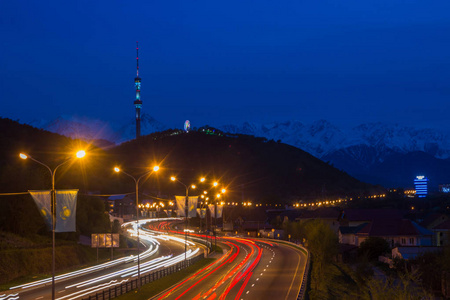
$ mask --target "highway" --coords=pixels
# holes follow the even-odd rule
[[[217,237],[217,243],[223,248],[223,254],[213,253],[212,255],[216,260],[190,277],[177,284],[152,299],[279,299],[292,300],[297,299],[305,270],[306,260],[306,254],[296,248],[283,243],[272,240],[235,237]],[[88,296],[102,290],[136,278],[137,274],[136,256],[130,256],[74,272],[56,276],[56,300],[73,300]],[[140,220],[140,225],[146,225],[146,230],[140,230],[140,240],[145,246],[145,250],[140,255],[140,267],[141,275],[175,264],[185,259],[184,248],[184,236],[167,234],[172,231],[173,223],[181,221],[172,219],[164,220]],[[51,299],[51,278],[14,287],[6,295],[0,295],[0,300],[31,299]],[[188,240],[188,247],[187,258],[203,253],[204,248]],[[136,234],[136,221],[124,225],[132,236]],[[205,236],[190,233],[190,239],[205,239]]]
[[[252,240],[240,238],[224,237],[219,241],[225,252],[221,258],[184,281],[152,299],[229,299],[297,299],[301,286],[306,263],[306,255],[298,249],[284,244],[261,240]]]
[[[61,300],[66,299],[71,300],[80,298],[104,289],[110,287],[126,282],[137,277],[137,255],[132,255],[83,269],[55,276],[55,284],[56,298]],[[140,232],[141,249],[145,251],[140,252],[140,274],[142,275],[174,264],[185,259],[184,248],[184,239],[170,235],[145,231],[141,229]],[[20,285],[11,288],[9,292],[0,296],[0,300],[6,299],[10,300],[21,299],[51,299],[51,278],[45,279]],[[189,242],[187,258],[203,253],[203,249],[201,249],[193,243]],[[136,236],[136,222],[131,222],[123,225],[130,235]],[[157,220],[140,220],[139,225],[141,226],[145,224]]]

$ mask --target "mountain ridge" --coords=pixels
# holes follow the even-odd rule
[[[326,120],[320,120],[307,124],[293,119],[281,122],[261,123],[245,122],[239,125],[231,124],[215,127],[218,129],[233,134],[246,134],[283,142],[301,149],[324,161],[329,162],[352,175],[365,177],[372,172],[379,169],[381,164],[391,157],[416,152],[424,152],[438,160],[450,160],[450,133],[435,129],[422,129],[395,124],[390,125],[379,122],[362,124],[346,129],[339,128]],[[62,117],[53,122],[29,122],[30,125],[74,138],[83,138],[87,140],[108,140],[118,143],[135,139],[135,119],[130,119],[121,124],[80,118],[68,118]],[[147,114],[142,114],[141,130],[144,135],[169,129],[166,125]],[[395,185],[398,180],[387,181],[383,185],[388,186]],[[411,185],[413,178],[403,180],[403,185]],[[435,179],[441,183],[448,179],[444,178]],[[375,185],[381,182],[368,181]],[[442,173],[431,170],[427,171],[433,173]]]

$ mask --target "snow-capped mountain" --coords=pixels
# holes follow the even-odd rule
[[[325,120],[321,120],[308,124],[298,121],[277,122],[266,124],[262,124],[246,122],[240,125],[232,124],[218,127],[222,132],[247,134],[283,142],[299,148],[327,162],[361,180],[376,184],[382,184],[386,186],[410,186],[415,175],[419,173],[425,174],[436,174],[436,183],[450,183],[450,133],[433,129],[424,129],[379,123],[367,123],[348,129],[342,129]],[[51,121],[32,121],[30,125],[75,138],[81,138],[87,140],[107,140],[117,144],[135,138],[135,120],[131,119],[120,122],[108,122],[76,117],[61,117]],[[147,114],[143,114],[141,121],[141,134],[144,135],[168,129],[165,125]],[[399,167],[394,161],[404,161],[403,165],[408,165],[408,171],[402,170],[404,179],[398,178]],[[413,161],[407,162],[412,156],[429,163],[423,164]],[[395,165],[397,169],[389,171],[389,165]],[[419,155],[407,155],[412,153],[424,153]],[[394,174],[398,174],[394,181]]]
[[[429,176],[431,188],[437,189],[437,185],[450,182],[450,133],[431,129],[420,129],[396,125],[390,125],[379,123],[362,124],[351,129],[343,130],[324,120],[320,120],[311,124],[306,124],[296,121],[260,125],[253,123],[245,123],[241,126],[229,125],[219,128],[226,132],[248,134],[265,137],[269,139],[278,140],[302,149],[361,180],[375,184],[379,184],[389,187],[411,187],[415,176],[421,174]]]
[[[324,120],[320,120],[310,124],[304,124],[298,121],[292,121],[268,124],[244,123],[240,126],[234,125],[227,125],[219,128],[226,132],[248,134],[265,137],[269,139],[280,140],[285,143],[298,147],[306,151],[319,158],[323,158],[343,149],[348,149],[347,153],[356,157],[364,154],[358,152],[355,146],[363,146],[362,151],[366,151],[363,147],[369,147],[375,149],[379,160],[383,160],[384,153],[391,156],[392,152],[403,153],[418,151],[422,151],[441,159],[446,159],[450,157],[450,134],[431,129],[419,129],[397,125],[388,125],[380,123],[376,123],[362,124],[351,129],[347,130],[343,130]]]

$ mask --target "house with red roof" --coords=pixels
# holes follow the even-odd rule
[[[363,242],[370,237],[379,237],[388,241],[391,247],[398,246],[431,246],[432,242],[433,232],[424,228],[416,223],[408,219],[386,219],[376,218],[371,221],[354,226],[341,226],[339,230],[339,241],[342,243],[358,246]]]

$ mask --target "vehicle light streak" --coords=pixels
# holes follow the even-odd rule
[[[0,300],[12,300],[19,299],[18,295],[16,292],[15,294],[11,294],[7,295],[6,294],[0,295]]]
[[[162,299],[166,297],[185,283],[191,280],[207,270],[209,270],[213,265],[217,265],[220,264],[219,266],[214,269],[197,281],[194,285],[198,284],[200,282],[206,278],[217,270],[227,262],[225,258],[229,257],[232,251],[231,251],[217,261],[211,264],[200,270],[194,274],[190,277],[186,279],[167,292],[167,293],[161,296],[158,300]],[[186,290],[183,294],[187,292]]]
[[[133,277],[137,276],[137,266],[132,266],[121,270],[112,272],[87,280],[76,283],[65,287],[65,289],[76,288],[83,289],[73,293],[57,299],[74,299],[121,283],[130,280],[126,278],[120,282],[111,279],[118,276],[125,277]],[[54,281],[60,281],[70,279],[95,272],[100,271],[126,263],[137,261],[137,256],[130,255],[119,259],[94,266],[56,276]],[[139,228],[139,233],[142,234],[141,240],[146,242],[148,248],[140,254],[141,259],[150,257],[156,254],[159,249],[160,243],[158,240],[171,240],[175,242],[185,244],[184,239],[147,231]],[[184,253],[174,257],[172,255],[157,257],[140,265],[143,267],[142,272],[146,273],[173,265],[184,259]],[[25,289],[40,286],[44,286],[52,281],[50,278],[12,287],[9,289]],[[130,226],[135,230],[129,230],[131,235],[137,235],[137,229],[135,221],[121,225],[124,227]],[[0,300],[6,300],[19,299],[18,294],[11,294],[7,296],[6,295],[0,295]],[[197,248],[194,250],[190,249],[186,254],[190,257],[197,255],[201,249]],[[157,221],[149,219],[150,220],[140,220],[139,226],[148,222]],[[195,243],[189,242],[189,246],[195,246]],[[112,280],[107,283],[100,283],[106,280]],[[174,218],[169,218],[166,220],[174,220]]]
[[[249,273],[249,274],[245,280],[238,293],[235,298],[235,300],[239,299],[243,292],[247,284],[251,277],[252,273]]]
[[[111,281],[107,283],[101,284],[94,287],[73,293],[56,299],[60,300],[68,298],[68,300],[71,300],[76,299],[83,296],[94,293],[97,291],[102,290],[106,288],[122,284],[123,282],[127,282],[129,280],[128,279],[118,282],[115,280]]]

